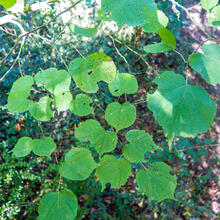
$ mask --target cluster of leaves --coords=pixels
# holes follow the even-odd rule
[[[34,76],[25,76],[18,79],[13,85],[8,97],[8,103],[5,107],[12,113],[22,113],[28,111],[37,121],[49,121],[57,110],[57,112],[69,110],[78,116],[87,116],[95,113],[90,105],[93,101],[88,94],[95,93],[99,90],[98,83],[102,81],[108,84],[110,93],[114,96],[128,95],[136,93],[138,86],[136,78],[131,73],[117,73],[115,64],[106,54],[98,52],[85,57],[74,59],[69,65],[69,73],[64,70],[59,70],[52,68],[40,71]],[[142,130],[132,130],[126,133],[126,138],[129,143],[123,147],[123,158],[117,158],[110,154],[116,147],[118,140],[117,135],[118,131],[132,126],[136,119],[136,108],[131,102],[122,103],[114,102],[108,105],[105,111],[105,120],[112,127],[107,132],[96,120],[90,119],[83,122],[75,128],[75,137],[81,142],[90,142],[100,156],[96,161],[88,149],[81,147],[74,147],[66,153],[64,162],[60,166],[60,175],[71,180],[85,180],[96,169],[96,175],[100,181],[104,190],[108,182],[112,188],[119,188],[125,184],[131,172],[131,163],[138,162],[145,162],[145,153],[153,151],[155,145],[150,135]],[[148,107],[153,113],[155,118],[165,131],[170,144],[175,136],[193,137],[208,130],[214,119],[216,112],[216,103],[210,99],[209,95],[205,90],[198,86],[189,85],[186,78],[171,71],[165,71],[153,81],[158,85],[155,93],[147,96]],[[147,53],[157,53],[176,49],[176,40],[173,34],[165,28],[168,22],[165,15],[159,11],[153,0],[149,1],[138,0],[128,3],[122,0],[118,2],[107,0],[103,0],[99,15],[104,20],[112,19],[120,25],[142,26],[146,32],[158,33],[162,41],[144,48]],[[168,198],[172,199],[176,185],[176,177],[170,174],[171,168],[163,162],[154,162],[147,168],[139,170],[136,177],[138,187],[152,200],[161,201]],[[39,206],[39,219],[75,219],[77,212],[77,198],[68,188],[58,192],[51,192],[44,195]],[[215,44],[202,45],[205,55],[199,53],[193,54],[188,60],[191,67],[200,74],[208,83],[215,85],[220,82],[219,69],[216,63],[219,59],[220,47]],[[22,157],[28,155],[32,150],[36,155],[49,157],[56,147],[52,138],[44,137],[40,140],[27,137],[21,137],[12,151],[16,157]],[[31,94],[31,89],[43,88],[43,96],[36,102]],[[73,99],[69,86],[74,82],[82,92]],[[208,6],[202,2],[203,7],[209,9],[216,5]],[[56,207],[56,214],[51,209],[52,205]],[[12,6],[4,5],[6,8]]]

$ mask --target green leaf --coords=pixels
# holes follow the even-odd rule
[[[138,89],[138,84],[136,79],[134,75],[127,73],[119,73],[121,74],[117,74],[116,76],[108,86],[109,86],[109,89],[112,95],[116,96],[120,96],[123,94],[135,94]]]
[[[158,31],[158,33],[162,41],[173,49],[177,48],[176,47],[176,41],[175,37],[172,32],[165,28],[160,28]]]
[[[4,106],[12,113],[22,113],[28,110],[29,108],[29,106],[32,102],[31,101],[27,99],[22,99],[24,98],[14,96],[14,98],[11,94],[10,96],[9,94],[8,101],[7,105]]]
[[[220,64],[219,66],[220,58],[220,46],[216,44],[206,44],[202,47],[204,54],[204,55],[200,53],[196,53],[190,56],[189,61],[190,66],[197,72],[200,73],[203,78],[209,83],[213,85],[215,85],[218,83],[220,83]]]
[[[78,204],[76,196],[70,190],[66,189],[63,190],[58,192],[50,192],[45,194],[40,201],[40,204],[38,209],[39,215],[39,219],[42,220],[72,220],[76,218],[77,212]]]
[[[102,187],[102,192],[105,188],[107,183],[109,183],[111,184],[111,188],[119,188],[126,183],[127,179],[128,178],[131,171],[131,164],[125,159],[117,159],[112,155],[104,155],[104,156],[100,161],[96,170],[96,174],[101,183]]]
[[[219,0],[201,0],[201,4],[203,9],[207,10],[211,9],[217,5]]]
[[[83,91],[89,93],[95,93],[98,91],[98,87],[97,83],[100,81],[104,81],[105,82],[110,83],[115,76],[116,74],[116,67],[114,63],[110,57],[105,54],[100,52],[97,52],[92,54],[85,58],[77,58],[71,61],[69,68],[72,76],[78,87]]]
[[[92,100],[88,95],[82,94],[78,94],[75,99],[76,100],[72,100],[69,107],[70,111],[76,115],[81,116],[86,116],[90,114],[94,114],[93,108],[89,105],[93,102]]]
[[[101,20],[106,21],[111,21],[111,19],[107,16],[105,14],[103,10],[102,9],[98,9],[97,14],[98,14],[98,18]]]
[[[148,107],[153,113],[155,117],[159,124],[163,127],[167,134],[169,140],[171,140],[174,136],[193,137],[197,136],[200,133],[206,132],[209,128],[213,122],[214,118],[216,114],[216,106],[215,102],[211,100],[208,93],[203,89],[199,86],[185,85],[185,80],[183,76],[175,74],[174,72],[165,71],[165,72],[154,80],[155,83],[158,84],[158,88],[154,94],[148,95],[147,99]]]
[[[125,145],[123,148],[123,154],[125,158],[132,162],[144,161],[144,156],[147,151],[151,152],[152,151],[152,147],[155,146],[151,136],[143,130],[130,130],[130,131],[126,133],[126,138],[130,143]]]
[[[22,157],[26,156],[31,152],[32,148],[32,139],[28,137],[23,137],[19,139],[14,147],[12,151],[16,158],[17,157]]]
[[[16,3],[16,0],[0,0],[0,3],[6,10],[11,7]]]
[[[163,42],[159,42],[161,43],[156,43],[148,45],[144,47],[143,48],[145,52],[150,53],[160,53],[172,50],[172,48]]]
[[[176,48],[176,41],[175,37],[172,33],[172,32],[165,28],[160,28],[158,31],[158,33],[162,41],[163,42],[151,44],[144,47],[143,49],[148,53],[159,53],[168,51],[173,50]]]
[[[73,148],[67,153],[65,157],[65,161],[61,164],[60,168],[60,172],[61,176],[71,180],[83,180],[87,179],[96,167],[97,166],[93,158],[92,157],[91,153],[88,149],[82,148]]]
[[[50,157],[50,156],[52,153],[56,148],[56,144],[55,144],[53,139],[50,137],[44,137],[41,139],[34,139],[32,143],[33,147],[33,149],[32,149],[35,154],[39,156],[46,156]]]
[[[100,8],[106,13],[110,13],[110,18],[115,21],[119,24],[123,24],[125,23],[130,26],[137,26],[142,25],[148,23],[153,23],[150,21],[154,21],[155,16],[157,19],[157,7],[153,0],[133,0],[128,2],[127,0],[116,0],[118,1],[112,0],[102,0],[101,3],[102,7]]]
[[[69,89],[71,82],[71,78],[69,74],[64,70],[58,70],[55,68],[48,68],[50,69],[43,70],[37,73],[34,78],[38,86],[43,86],[50,92],[55,95],[56,95],[69,91]]]
[[[8,97],[8,102],[6,106],[4,107],[8,108],[9,111],[13,113],[22,113],[28,110],[29,106],[29,105],[31,102],[31,101],[27,99],[30,95],[31,88],[34,83],[33,78],[32,76],[27,75],[22,77],[21,77],[14,82]]]
[[[31,88],[34,83],[33,77],[28,75],[21,77],[14,82],[10,92],[9,95],[9,96],[11,95],[16,96],[21,98],[22,97],[24,99],[29,97]]]
[[[106,132],[104,128],[100,129],[99,128],[95,134],[92,139],[92,143],[94,146],[96,151],[101,155],[106,152],[110,152],[114,150],[117,144],[118,139],[116,134],[112,131]]]
[[[171,168],[166,164],[162,162],[154,162],[148,169],[139,171],[136,176],[137,184],[140,189],[144,191],[147,197],[148,196],[150,200],[155,200],[159,202],[166,199],[173,199],[174,197],[174,192],[177,184],[176,180],[176,176],[174,176],[170,175]]]
[[[71,102],[73,98],[72,97],[71,93],[70,92],[66,92],[68,93],[62,94],[63,93],[54,96],[53,102],[54,106],[57,110],[58,112],[68,110]]]
[[[108,123],[112,126],[115,127],[117,132],[122,129],[130,126],[135,122],[136,118],[136,110],[135,106],[128,102],[125,102],[125,103],[121,105],[121,104],[117,102],[113,102],[108,105],[105,112],[105,118]]]
[[[97,131],[101,130],[102,128],[99,122],[97,121],[92,119],[88,119],[80,124],[78,128],[76,126],[75,129],[75,137],[81,141],[81,142],[85,142],[89,141],[94,142],[95,138],[96,140]]]
[[[151,23],[149,23],[142,25],[143,30],[146,32],[150,32],[154,33],[158,32],[159,29],[163,27],[166,27],[169,21],[168,18],[162,11],[158,10],[157,11],[157,19],[156,17],[152,17],[156,20],[153,21],[152,19]]]
[[[219,5],[215,7],[214,7],[208,17],[208,24],[209,24],[213,26],[220,26],[220,5]]]
[[[30,104],[29,109],[30,114],[37,120],[42,121],[46,121],[50,120],[54,113],[53,112],[51,109],[50,105],[52,101],[53,100],[46,96],[45,96],[41,98],[40,98],[39,102],[32,102],[32,104]]]
[[[90,141],[94,146],[96,150],[100,155],[106,152],[108,152],[112,151],[116,147],[117,141],[117,136],[114,132],[110,131],[110,132],[105,131],[105,129],[101,127],[100,123],[95,120],[91,119],[90,119],[83,122],[81,123],[78,128],[75,128],[75,137],[81,141],[81,142],[85,142]]]
[[[70,26],[69,24],[69,27],[71,31],[74,35],[79,35],[84,36],[89,38],[94,37],[97,33],[97,27],[91,28],[83,28],[76,25],[71,24]]]

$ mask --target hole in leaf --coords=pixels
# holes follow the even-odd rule
[[[175,175],[175,172],[172,170],[168,173],[173,176]]]
[[[115,90],[114,92],[118,92],[120,90],[116,89]]]
[[[88,71],[88,75],[90,75],[94,72],[92,70],[90,71]]]

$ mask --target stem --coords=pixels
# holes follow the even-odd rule
[[[182,59],[184,63],[188,63],[187,62],[183,55],[178,51],[174,49],[173,51],[177,53]]]

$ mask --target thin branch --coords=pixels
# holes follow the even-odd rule
[[[151,66],[144,58],[143,55],[142,55],[136,51],[134,50],[130,47],[125,44],[124,44],[119,40],[114,38],[114,40],[124,46],[133,53],[137,55],[146,65],[150,70],[158,75],[159,75],[158,71]]]
[[[177,6],[183,10],[191,21],[192,21],[192,23],[196,25],[204,34],[205,35],[210,39],[216,42],[216,43],[220,43],[220,41],[208,34],[202,25],[196,22],[195,20],[191,15],[189,11],[192,7],[188,9],[183,6],[174,0],[169,0],[172,4]]]
[[[71,6],[66,9],[65,10],[61,12],[56,16],[48,22],[45,24],[41,25],[38,27],[28,32],[25,31],[25,32],[20,35],[17,39],[17,40],[14,45],[10,51],[0,62],[0,64],[6,60],[10,55],[16,47],[21,39],[26,36],[28,36],[28,35],[37,31],[43,28],[43,27],[47,27],[50,23],[54,22],[58,17],[67,12],[73,8],[83,0],[80,0],[78,1]]]
[[[182,59],[184,63],[188,63],[187,62],[183,55],[178,51],[174,49],[173,51],[177,53]]]
[[[126,59],[120,52],[117,47],[116,47],[114,38],[110,35],[108,35],[111,39],[114,47],[119,56],[124,60],[127,65],[128,71],[130,74],[131,72],[130,67],[127,60]]]
[[[23,38],[22,43],[21,41],[21,46],[19,50],[19,52],[15,60],[11,66],[5,74],[0,78],[0,82],[4,80],[4,79],[7,75],[13,68],[20,57],[22,49],[24,45],[26,38]]]

